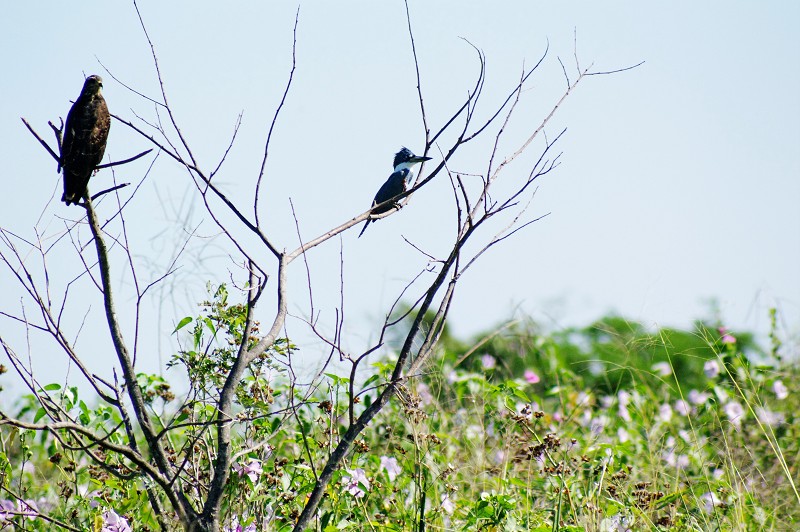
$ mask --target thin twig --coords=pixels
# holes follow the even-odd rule
[[[292,64],[284,92],[274,115],[270,126],[265,144],[264,153],[261,165],[256,183],[253,208],[254,212],[255,225],[260,227],[260,220],[258,207],[260,196],[260,189],[268,157],[272,135],[280,113],[283,108],[287,98],[293,81],[293,77],[296,69],[297,26],[298,28],[300,6],[298,4],[293,31],[292,56]]]

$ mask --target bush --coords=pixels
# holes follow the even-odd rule
[[[355,444],[355,449],[327,489],[318,514],[317,530],[419,530],[421,525],[449,530],[664,530],[791,529],[800,518],[797,478],[800,435],[795,418],[800,396],[785,384],[797,381],[798,369],[788,365],[753,365],[752,354],[761,355],[748,335],[698,323],[692,331],[668,329],[650,333],[637,324],[609,316],[586,328],[546,334],[529,321],[503,329],[471,351],[452,339],[447,341],[439,365],[406,383],[400,400],[389,404]],[[285,351],[274,351],[251,371],[238,390],[237,453],[223,511],[225,530],[289,530],[299,513],[319,471],[351,415],[347,408],[350,380],[330,374],[313,397],[295,397],[279,361],[294,347],[284,341]],[[120,478],[127,470],[123,456],[98,456],[94,463],[50,434],[2,428],[1,483],[8,488],[0,510],[0,526],[23,525],[30,530],[51,530],[53,520],[79,529],[92,522],[97,530],[156,529],[140,477]],[[236,337],[237,314],[218,290],[202,316],[182,323],[191,344],[173,362],[186,367],[197,385],[179,407],[163,378],[141,375],[139,382],[154,409],[157,403],[165,416],[183,416],[185,430],[171,433],[172,446],[188,457],[186,471],[201,478],[210,465],[203,452],[208,405],[204,398],[215,394],[214,364],[226,364],[227,339]],[[121,421],[110,408],[90,409],[73,389],[60,390],[61,408],[78,411],[87,427],[106,430],[112,440]],[[20,399],[18,416],[34,421],[43,414],[33,395]],[[394,365],[389,361],[376,364],[370,382],[379,389]],[[359,409],[376,398],[374,390],[358,398]]]

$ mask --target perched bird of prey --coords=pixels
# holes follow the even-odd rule
[[[411,169],[414,165],[431,159],[430,157],[416,156],[408,149],[404,147],[394,156],[394,171],[376,194],[372,203],[373,207],[389,200],[406,191],[406,183],[413,178],[413,173]],[[374,209],[371,214],[379,214],[387,212],[395,207],[399,208],[399,204],[393,202]],[[372,220],[368,218],[360,233],[359,238],[364,232]]]
[[[103,158],[110,126],[110,115],[101,91],[103,84],[101,76],[91,75],[86,79],[80,95],[68,113],[61,148],[61,157],[59,169],[63,169],[64,192],[62,199],[66,204],[77,203],[86,193],[88,183],[91,176]]]

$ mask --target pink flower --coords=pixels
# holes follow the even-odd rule
[[[38,516],[39,512],[36,503],[32,500],[24,500],[26,501],[17,500],[17,514],[27,517],[30,521],[34,519]]]
[[[109,510],[102,515],[104,520],[101,532],[133,532],[126,518],[117,515],[113,510]]]
[[[489,354],[483,354],[481,357],[481,364],[483,368],[487,370],[496,368],[496,358]]]
[[[8,520],[13,519],[16,515],[16,508],[13,502],[9,500],[0,500],[0,524]]]
[[[260,461],[252,458],[247,465],[243,466],[237,463],[233,464],[233,469],[241,476],[248,476],[253,483],[256,483],[263,472],[263,469]]]
[[[529,369],[527,369],[524,373],[524,378],[527,383],[531,384],[535,384],[539,382],[540,382],[540,377],[533,371]]]
[[[234,516],[231,522],[230,526],[226,526],[223,528],[223,532],[258,532],[255,522],[251,522],[250,524],[243,528],[239,521],[238,517]]]
[[[673,412],[672,409],[668,403],[663,403],[659,408],[659,412],[658,416],[661,421],[667,423],[671,420]]]
[[[380,460],[382,468],[386,471],[390,481],[394,481],[399,473],[401,473],[402,470],[397,461],[394,457],[381,456]]]
[[[366,491],[370,489],[369,481],[366,476],[364,469],[360,468],[353,470],[346,470],[351,476],[342,478],[345,490],[355,497],[360,498],[365,495]]]
[[[732,344],[736,343],[736,338],[732,335],[728,333],[728,328],[723,326],[718,328],[718,331],[721,336],[721,343],[726,344]]]

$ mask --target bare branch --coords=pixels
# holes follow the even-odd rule
[[[608,71],[590,72],[586,72],[585,75],[587,76],[606,75],[618,73],[628,71],[636,68],[644,64],[647,61],[642,61],[634,65],[618,69]]]
[[[49,153],[59,165],[60,169],[60,156],[56,154],[52,148],[39,136],[25,118],[21,117],[22,121],[31,133]]]
[[[98,170],[120,165],[126,164],[136,160],[146,155],[151,152],[152,152],[152,148],[140,153],[130,158],[119,161],[98,165],[95,169]]]
[[[287,83],[284,92],[274,115],[270,126],[265,144],[264,153],[258,177],[256,183],[253,208],[254,212],[255,225],[260,227],[260,222],[258,205],[260,198],[260,188],[264,174],[273,132],[281,111],[285,103],[291,87],[296,67],[297,30],[299,19],[299,12],[300,8],[298,4],[293,31],[292,56],[292,64]]]

